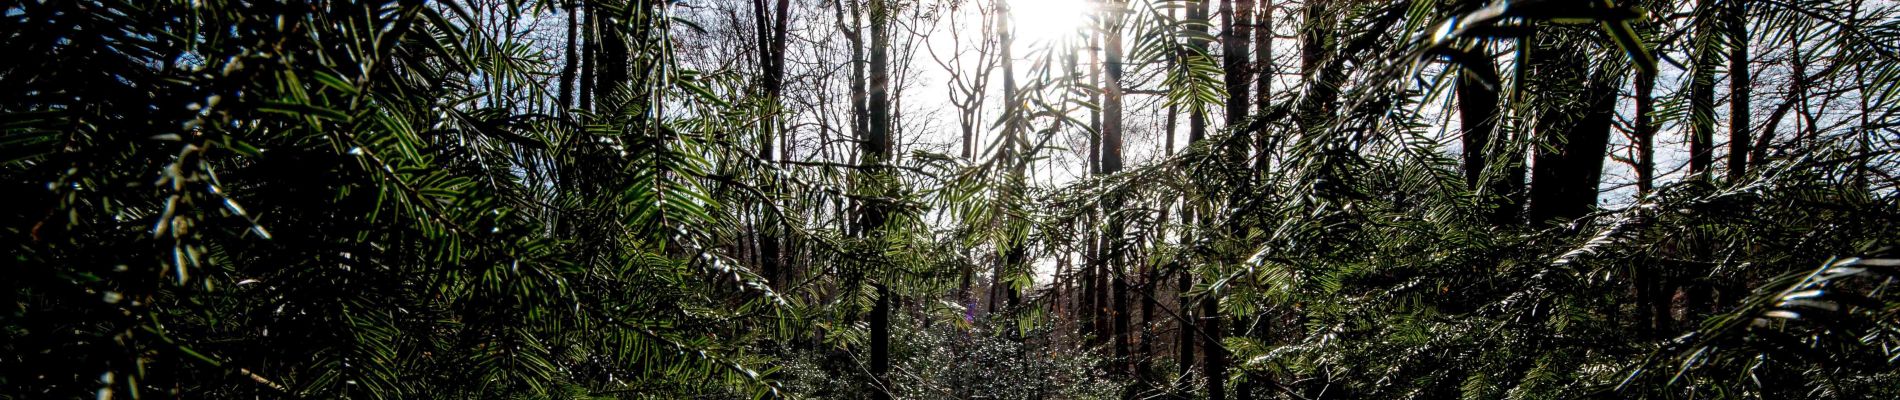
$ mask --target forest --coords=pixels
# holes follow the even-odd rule
[[[0,222],[0,294],[0,399],[292,398],[653,399],[1900,399],[1900,108],[1900,2],[1874,0],[0,0]]]

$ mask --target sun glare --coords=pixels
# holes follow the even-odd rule
[[[1091,6],[1089,0],[1009,0],[1011,19],[1018,42],[1031,45],[1052,43],[1074,37],[1082,29],[1086,27]]]

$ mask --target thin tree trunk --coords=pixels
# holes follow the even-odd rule
[[[1224,347],[1221,342],[1224,335],[1223,322],[1215,297],[1211,295],[1204,295],[1200,300],[1203,317],[1201,322],[1203,342],[1202,346],[1205,352],[1203,370],[1206,381],[1206,391],[1210,400],[1220,400],[1225,399],[1226,356]]]
[[[1279,5],[1270,0],[1262,0],[1254,17],[1254,33],[1255,59],[1252,70],[1256,80],[1256,114],[1266,114],[1272,98],[1272,82],[1277,73],[1273,58],[1274,13]],[[1254,169],[1259,174],[1266,174],[1271,167],[1271,156],[1273,152],[1274,140],[1270,129],[1261,129],[1256,134]]]
[[[580,23],[577,16],[579,0],[569,0],[565,3],[566,23],[566,35],[564,65],[560,76],[559,99],[563,114],[574,107],[574,87],[577,69],[580,64],[578,32]]]
[[[1223,75],[1227,95],[1225,107],[1225,121],[1227,126],[1237,126],[1247,116],[1248,106],[1251,97],[1248,91],[1251,75],[1248,65],[1249,36],[1244,27],[1251,24],[1250,18],[1253,13],[1253,0],[1223,0],[1220,11],[1222,15]]]
[[[1154,324],[1155,313],[1158,307],[1155,297],[1155,285],[1160,284],[1156,265],[1151,262],[1142,262],[1142,279],[1139,288],[1141,299],[1139,342],[1139,346],[1136,352],[1137,361],[1134,367],[1138,385],[1145,388],[1151,386],[1152,379],[1150,375],[1151,367],[1151,361],[1155,355],[1153,343],[1155,339]],[[1164,207],[1159,219],[1164,226],[1169,218],[1169,211]]]
[[[1201,365],[1203,377],[1211,400],[1223,400],[1225,368],[1221,345],[1218,341],[1220,316],[1217,309],[1206,306],[1214,304],[1213,296],[1203,295],[1199,302],[1203,307],[1199,322],[1184,329],[1199,329],[1199,331],[1184,330],[1184,348],[1193,347],[1192,341],[1197,332],[1203,340],[1200,346],[1205,353]],[[1190,144],[1205,141],[1207,128],[1206,111],[1195,106],[1189,113],[1189,130]],[[1189,7],[1187,19],[1205,33],[1208,28],[1210,0],[1197,0]],[[1192,281],[1191,275],[1184,270],[1179,285],[1183,294],[1183,309],[1191,308],[1185,293],[1191,289]],[[1189,46],[1201,54],[1205,54],[1208,43],[1199,36],[1190,40]],[[1208,230],[1209,217],[1197,209],[1194,214],[1197,218],[1196,224]],[[1191,348],[1187,359],[1183,360],[1184,367],[1193,364]]]
[[[1655,174],[1655,159],[1654,137],[1657,130],[1653,119],[1654,107],[1654,90],[1656,74],[1652,72],[1638,72],[1635,84],[1635,129],[1637,157],[1636,164],[1637,184],[1639,196],[1645,196],[1654,190]]]
[[[1089,337],[1089,347],[1101,345],[1113,335],[1113,319],[1110,315],[1109,281],[1106,268],[1107,236],[1090,229],[1088,233],[1091,247],[1088,260],[1089,278],[1088,292],[1093,335]],[[1088,156],[1090,176],[1099,177],[1103,174],[1102,154],[1103,150],[1103,112],[1098,109],[1091,109],[1090,115],[1091,131]],[[1089,78],[1092,86],[1102,88],[1101,70],[1102,64],[1100,55],[1102,35],[1097,31],[1090,34]],[[1091,103],[1102,104],[1102,92],[1091,93]],[[1099,205],[1092,218],[1101,218],[1104,211]]]
[[[1325,63],[1330,41],[1335,39],[1331,12],[1333,0],[1308,0],[1303,11],[1304,21],[1300,30],[1301,52],[1301,74],[1306,83],[1306,95],[1302,97],[1296,116],[1300,131],[1304,135],[1315,135],[1322,130],[1326,120],[1331,118],[1332,109],[1338,95],[1337,83],[1345,75],[1338,68],[1322,69]]]
[[[1731,0],[1728,8],[1728,32],[1730,36],[1729,72],[1730,76],[1730,145],[1728,159],[1728,180],[1732,183],[1739,183],[1748,171],[1750,148],[1751,84],[1746,13],[1746,2],[1741,0]]]
[[[1154,381],[1152,361],[1159,355],[1154,343],[1158,338],[1155,329],[1155,315],[1159,305],[1157,290],[1158,285],[1162,284],[1160,266],[1152,262],[1143,262],[1141,290],[1142,299],[1140,339],[1138,351],[1138,362],[1136,366],[1137,386],[1143,389],[1154,387]],[[1164,128],[1164,142],[1163,155],[1170,156],[1174,155],[1176,121],[1178,110],[1176,106],[1170,104],[1166,109]],[[1156,241],[1167,241],[1170,231],[1167,227],[1171,223],[1172,199],[1161,207],[1158,221],[1161,231],[1156,237]]]
[[[1657,131],[1653,117],[1654,109],[1654,89],[1656,77],[1655,72],[1638,72],[1635,84],[1635,137],[1637,152],[1636,166],[1638,197],[1646,197],[1654,190],[1655,174],[1655,157],[1654,138]],[[1659,337],[1671,324],[1667,286],[1653,262],[1642,262],[1637,265],[1634,282],[1637,300],[1636,316],[1639,331],[1650,337]]]
[[[761,121],[757,155],[763,162],[772,163],[776,152],[773,144],[779,134],[779,110],[782,100],[784,68],[783,63],[789,5],[787,0],[776,1],[777,11],[769,10],[765,0],[755,0],[753,4],[755,20],[759,36],[761,89],[769,110]],[[766,222],[768,205],[760,209],[761,222],[755,225],[756,238],[758,242],[761,270],[770,285],[777,287],[786,280],[781,238],[769,233],[776,228],[782,228],[781,222]]]
[[[889,61],[889,35],[890,13],[884,0],[871,0],[870,5],[870,51],[869,80],[870,86],[868,134],[860,143],[865,156],[862,162],[869,165],[873,174],[886,174],[891,148],[890,132]],[[889,344],[890,336],[890,307],[896,297],[888,284],[878,283],[876,304],[871,317],[871,370],[874,381],[880,390],[875,391],[874,398],[890,398],[888,373],[890,362]],[[881,205],[869,205],[859,231],[869,235],[885,223],[885,215]]]
[[[596,56],[598,52],[599,32],[596,28],[598,21],[597,11],[596,7],[588,6],[584,10],[582,63],[580,68],[579,101],[579,109],[593,111],[593,95],[595,83],[595,70]]]
[[[1717,61],[1714,44],[1694,46],[1691,77],[1689,85],[1690,121],[1691,130],[1689,140],[1690,152],[1689,173],[1707,179],[1713,163],[1713,147],[1714,91]],[[1697,42],[1714,40],[1715,32],[1711,29],[1699,29]],[[1713,0],[1699,0],[1697,7],[1705,9],[1713,5]]]
[[[1101,35],[1105,56],[1104,64],[1105,78],[1102,86],[1104,93],[1102,133],[1102,175],[1113,175],[1123,169],[1123,109],[1122,80],[1123,76],[1121,20],[1120,16],[1125,5],[1124,0],[1106,1]],[[1104,267],[1111,282],[1113,307],[1114,348],[1116,359],[1115,375],[1124,375],[1132,369],[1130,362],[1131,318],[1128,301],[1128,284],[1124,262],[1123,216],[1120,212],[1121,200],[1105,199],[1102,208],[1107,215],[1108,221],[1104,235],[1107,245]]]
[[[851,46],[852,74],[852,81],[850,91],[853,112],[852,131],[854,137],[863,138],[869,129],[869,115],[867,103],[867,84],[866,73],[867,61],[864,53],[863,14],[857,1],[850,1],[850,10],[852,21],[852,26],[846,33]]]
[[[1225,103],[1225,125],[1231,129],[1242,124],[1249,110],[1250,93],[1248,92],[1251,75],[1248,63],[1249,36],[1246,29],[1253,14],[1253,0],[1224,0],[1221,5],[1223,75],[1227,97]],[[1210,399],[1224,399],[1225,356],[1210,350],[1208,362],[1220,361],[1219,365],[1210,365],[1208,388]],[[1237,144],[1246,142],[1227,143],[1225,154],[1228,163],[1244,166],[1247,146]],[[1209,308],[1204,305],[1204,310],[1211,321],[1210,331],[1220,335],[1221,317],[1216,308]],[[1252,389],[1246,379],[1236,389],[1236,398],[1248,398],[1247,393]],[[1215,350],[1220,344],[1216,342],[1206,347]],[[1209,302],[1218,297],[1208,296],[1202,302]]]
[[[1496,63],[1482,43],[1473,47],[1473,56],[1460,65],[1465,69],[1458,75],[1456,91],[1463,133],[1462,137],[1463,171],[1468,188],[1482,193],[1485,197],[1496,196],[1500,199],[1504,198],[1506,188],[1498,184],[1487,185],[1483,178],[1493,156],[1491,144],[1495,142],[1499,119],[1498,88]],[[1487,219],[1492,225],[1501,226],[1510,224],[1516,213],[1500,202],[1487,202],[1490,208]]]
[[[1019,95],[1014,75],[1013,54],[1013,34],[1009,23],[1010,13],[1007,2],[998,1],[996,5],[1001,64],[1003,72],[1005,130],[1004,135],[1007,140],[1001,145],[1005,153],[1005,160],[1010,163],[1010,185],[1026,184],[1026,173],[1021,146],[1028,141],[1023,136],[1023,127],[1018,111]],[[1017,273],[1026,267],[1026,244],[1023,239],[1012,235],[1007,242],[1002,261],[997,267],[996,276],[1000,278],[1006,273]],[[1004,286],[1008,306],[1014,308],[1021,296],[1013,287]]]

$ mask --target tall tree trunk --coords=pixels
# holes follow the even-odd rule
[[[1746,0],[1731,0],[1726,10],[1728,14],[1728,29],[1730,47],[1729,62],[1731,108],[1730,113],[1730,145],[1728,159],[1728,180],[1732,183],[1739,183],[1748,171],[1750,149],[1751,83],[1746,12]]]
[[[1653,117],[1654,109],[1654,93],[1656,72],[1638,72],[1635,84],[1635,135],[1637,155],[1636,166],[1637,184],[1639,196],[1645,196],[1654,189],[1655,175],[1655,159],[1654,137],[1657,130]]]
[[[1255,98],[1256,114],[1266,114],[1272,100],[1272,82],[1277,73],[1273,60],[1274,28],[1274,14],[1279,6],[1272,0],[1261,0],[1253,19],[1255,25],[1253,29],[1255,53],[1256,57],[1251,70],[1256,79]],[[1265,174],[1270,170],[1274,143],[1271,129],[1261,129],[1256,134],[1254,168],[1257,174]]]
[[[1654,190],[1655,174],[1655,156],[1654,139],[1657,129],[1653,116],[1654,110],[1654,92],[1656,72],[1637,72],[1635,86],[1635,131],[1637,188],[1639,198],[1646,197]],[[1637,275],[1633,281],[1637,299],[1636,316],[1638,331],[1653,338],[1665,331],[1670,325],[1669,293],[1665,291],[1666,285],[1653,262],[1638,263],[1636,270]]]
[[[1338,82],[1344,78],[1344,72],[1338,68],[1323,68],[1329,51],[1337,38],[1334,27],[1333,0],[1308,0],[1303,10],[1303,21],[1300,32],[1302,78],[1306,83],[1306,94],[1302,97],[1295,117],[1302,135],[1315,135],[1322,129],[1325,121],[1331,118],[1333,106],[1338,96]]]
[[[1588,213],[1598,197],[1598,185],[1614,117],[1618,77],[1600,70],[1593,73],[1589,70],[1587,56],[1574,38],[1560,36],[1563,32],[1552,30],[1538,33],[1532,38],[1530,67],[1536,87],[1547,88],[1533,105],[1538,115],[1535,128],[1544,146],[1536,146],[1529,214],[1532,223],[1574,219]]]
[[[1249,68],[1249,36],[1246,30],[1253,15],[1253,0],[1224,0],[1221,5],[1223,73],[1226,92],[1225,111],[1225,125],[1230,130],[1242,124],[1249,110],[1251,72]],[[1238,166],[1244,165],[1248,147],[1237,136],[1232,143],[1227,143],[1225,154],[1228,163]],[[1224,373],[1214,373],[1215,370],[1224,370],[1224,363],[1216,368],[1210,368],[1208,392],[1212,399],[1222,398],[1224,386]],[[1218,330],[1222,317],[1216,309],[1203,307],[1210,319],[1214,320],[1211,326]],[[1247,393],[1252,389],[1246,379],[1236,389],[1236,398],[1248,398]],[[1219,360],[1214,353],[1210,352],[1209,361]],[[1210,295],[1208,299],[1218,298]]]
[[[1013,34],[1009,19],[1011,15],[1007,2],[996,2],[1001,67],[1003,71],[1005,134],[1006,141],[1001,147],[1005,152],[1005,160],[1009,161],[1010,185],[1026,185],[1026,159],[1022,159],[1029,151],[1023,148],[1027,141],[1021,116],[1019,112],[1020,102],[1018,90],[1014,75],[1013,56]],[[1008,274],[1021,273],[1026,266],[1027,248],[1026,239],[1010,234],[1002,259],[995,273],[999,278]],[[1006,290],[1006,304],[1013,308],[1019,302],[1020,294],[1014,287],[1004,286],[1002,290]],[[1017,190],[1009,190],[1012,201]]]
[[[1464,70],[1458,75],[1456,91],[1463,134],[1461,138],[1464,177],[1469,189],[1480,192],[1487,199],[1505,200],[1509,189],[1501,177],[1488,182],[1484,180],[1484,173],[1491,168],[1490,160],[1503,155],[1494,153],[1492,145],[1498,141],[1497,131],[1500,115],[1496,61],[1489,54],[1485,45],[1481,43],[1472,47],[1472,56],[1461,65]],[[1518,211],[1508,206],[1506,201],[1484,201],[1487,207],[1486,220],[1495,226],[1504,226],[1512,223]]]
[[[599,39],[596,79],[593,83],[596,88],[596,102],[610,104],[618,98],[629,82],[630,67],[628,63],[631,56],[629,45],[629,33],[624,30],[629,24],[626,17],[634,10],[630,8],[626,11],[608,12],[601,12],[599,17],[594,19],[597,24],[595,31]],[[602,7],[611,10],[616,7]]]
[[[579,109],[593,111],[593,97],[595,82],[595,64],[597,60],[599,38],[600,32],[597,28],[598,22],[597,10],[592,1],[586,1],[587,6],[584,10],[582,53],[582,61],[580,69],[579,100]]]
[[[868,133],[860,143],[864,157],[862,162],[869,165],[870,174],[888,174],[887,164],[892,145],[890,130],[891,117],[889,87],[889,37],[890,11],[885,0],[873,0],[869,2],[870,14],[870,58],[869,73],[870,95],[868,102]],[[890,306],[897,299],[887,283],[880,282],[877,286],[876,304],[871,319],[871,371],[875,382],[879,388],[874,396],[878,398],[890,398],[888,373],[890,362],[889,344],[890,336]],[[867,216],[861,221],[860,232],[870,236],[885,223],[885,211],[882,206],[874,203],[865,207]]]
[[[1695,38],[1692,42],[1692,67],[1689,86],[1690,124],[1689,145],[1690,149],[1689,170],[1691,177],[1713,182],[1714,120],[1714,103],[1715,75],[1721,59],[1718,50],[1718,38],[1727,32],[1717,32],[1717,24],[1709,21],[1714,18],[1706,18],[1694,28]],[[1681,291],[1685,309],[1683,321],[1693,321],[1709,302],[1713,292],[1704,280],[1686,279],[1670,283]],[[1715,12],[1718,4],[1713,0],[1699,0],[1695,9]],[[1688,249],[1682,249],[1691,257],[1702,257],[1707,250],[1691,243]]]
[[[1105,57],[1104,63],[1105,77],[1102,87],[1104,92],[1102,134],[1102,175],[1113,175],[1123,169],[1123,80],[1121,17],[1126,0],[1108,0],[1103,8],[1104,15],[1101,33]],[[1125,374],[1132,369],[1130,362],[1131,318],[1128,301],[1128,285],[1125,264],[1125,249],[1123,216],[1120,212],[1122,202],[1117,199],[1105,199],[1102,208],[1108,219],[1104,236],[1108,246],[1103,264],[1112,285],[1114,346],[1116,361],[1115,375]]]
[[[1698,38],[1693,41],[1691,81],[1689,84],[1690,122],[1691,127],[1689,141],[1690,152],[1689,171],[1691,175],[1707,178],[1713,163],[1714,97],[1715,75],[1718,61],[1716,52],[1715,33],[1710,25],[1697,28]],[[1713,0],[1700,0],[1696,8],[1705,9],[1713,7]]]
[[[1199,329],[1191,333],[1184,332],[1191,341],[1195,335],[1201,338],[1202,361],[1201,366],[1204,381],[1211,400],[1224,400],[1224,384],[1225,368],[1223,350],[1219,342],[1220,332],[1220,315],[1215,307],[1210,307],[1215,301],[1211,295],[1203,295],[1197,300],[1202,306],[1202,311],[1195,326],[1183,328]],[[1207,130],[1206,110],[1196,106],[1189,111],[1189,130],[1190,144],[1205,141]],[[1188,21],[1206,34],[1209,26],[1210,0],[1196,0],[1188,9]],[[1201,54],[1206,54],[1208,44],[1203,35],[1190,40],[1189,46]],[[1209,230],[1210,217],[1194,206],[1196,222],[1204,231]],[[1191,275],[1184,272],[1180,284],[1183,294],[1192,287]],[[1184,360],[1183,365],[1191,365],[1191,360]],[[1191,308],[1184,302],[1183,309]]]
[[[1170,273],[1175,274],[1177,290],[1177,342],[1176,359],[1184,377],[1196,365],[1195,340],[1196,325],[1194,322],[1192,309],[1193,299],[1188,295],[1192,282],[1192,276],[1185,262],[1172,262]],[[1198,104],[1189,106],[1187,110],[1190,122],[1189,143],[1199,141],[1205,134],[1205,122],[1202,108]],[[1170,154],[1175,147],[1174,140],[1174,130],[1176,126],[1176,106],[1170,106],[1168,125],[1168,146]],[[1186,197],[1179,198],[1180,217],[1182,221],[1194,221],[1193,210]],[[1203,13],[1193,9],[1205,7],[1205,0],[1195,0],[1188,5],[1187,17],[1192,18]],[[1185,62],[1186,54],[1176,54],[1176,62]],[[1182,242],[1186,242],[1191,230],[1183,232]],[[1190,46],[1198,45],[1198,40],[1192,40]],[[1170,16],[1175,16],[1175,10],[1169,9]]]
[[[566,41],[564,45],[565,57],[563,58],[564,64],[560,77],[559,92],[558,96],[563,114],[574,107],[574,87],[577,69],[580,64],[578,32],[580,23],[577,14],[580,0],[567,0],[564,4],[566,19]]]
[[[868,123],[869,119],[866,71],[868,64],[865,53],[863,12],[857,1],[849,1],[852,21],[851,28],[846,32],[848,41],[851,46],[852,76],[850,91],[853,112],[852,117],[852,132],[854,137],[863,138],[868,134],[869,127]]]
[[[1200,300],[1203,317],[1201,321],[1204,356],[1203,370],[1206,381],[1206,391],[1210,400],[1220,400],[1225,399],[1226,356],[1224,347],[1221,342],[1224,335],[1224,324],[1214,295],[1204,295]]]
[[[1253,0],[1223,0],[1220,8],[1223,31],[1221,35],[1224,77],[1224,82],[1227,93],[1225,105],[1225,121],[1227,126],[1237,126],[1247,115],[1249,102],[1251,97],[1248,91],[1252,76],[1249,67],[1249,36],[1246,31],[1246,26],[1250,25],[1253,12]]]
[[[1114,333],[1109,292],[1110,281],[1107,276],[1106,259],[1109,237],[1091,229],[1088,233],[1091,247],[1088,260],[1090,313],[1093,319],[1092,330],[1095,334],[1090,336],[1089,347],[1098,346],[1109,340]],[[1098,109],[1091,109],[1091,131],[1088,157],[1091,177],[1103,176],[1103,131],[1104,113]],[[1101,51],[1102,35],[1098,30],[1090,33],[1090,43],[1089,78],[1092,86],[1099,88],[1103,86],[1101,75],[1102,64]],[[1091,103],[1102,104],[1102,94],[1099,90],[1091,94]],[[1092,218],[1102,218],[1107,211],[1098,205]]]
[[[754,14],[759,37],[760,90],[769,110],[761,121],[757,155],[763,162],[771,163],[776,152],[773,144],[779,135],[780,108],[782,104],[785,41],[787,37],[787,20],[789,16],[789,0],[776,1],[776,11],[770,9],[766,0],[753,0]],[[759,246],[759,258],[762,273],[769,284],[779,288],[787,280],[781,248],[783,239],[774,235],[770,231],[783,231],[782,218],[767,223],[769,204],[761,207],[759,216],[762,220],[754,228]],[[762,188],[769,191],[773,188]]]

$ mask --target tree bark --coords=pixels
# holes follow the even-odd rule
[[[1221,5],[1223,73],[1226,92],[1225,111],[1225,125],[1230,131],[1243,123],[1249,110],[1251,72],[1249,68],[1249,36],[1247,30],[1253,15],[1253,0],[1224,0]],[[1225,357],[1218,351],[1210,351],[1208,361],[1220,363],[1209,367],[1208,392],[1212,400],[1224,398],[1224,383]],[[1235,142],[1227,143],[1224,154],[1227,163],[1238,166],[1245,165],[1245,159],[1248,148],[1240,138],[1230,138]],[[1219,314],[1217,309],[1204,306],[1204,310],[1211,320],[1210,331],[1219,334],[1223,316]],[[1236,398],[1246,398],[1251,388],[1249,382],[1244,380],[1236,388]],[[1209,343],[1208,349],[1220,348],[1219,342]],[[1210,296],[1202,300],[1208,302],[1218,297]]]
[[[580,72],[580,83],[578,88],[579,104],[580,109],[592,111],[595,80],[595,67],[599,32],[596,28],[598,21],[597,8],[592,6],[590,0],[584,10],[582,53]]]
[[[1102,175],[1113,175],[1123,169],[1123,80],[1121,17],[1126,0],[1108,0],[1101,11],[1105,13],[1100,31],[1105,55],[1104,64],[1105,79],[1102,86],[1104,96],[1102,121]],[[1104,199],[1103,209],[1108,221],[1104,235],[1106,248],[1103,264],[1111,286],[1115,360],[1114,375],[1123,376],[1132,369],[1130,362],[1131,318],[1128,301],[1128,284],[1124,262],[1123,217],[1119,212],[1121,203],[1118,199]]]
[[[1507,200],[1509,187],[1502,176],[1486,182],[1484,173],[1491,168],[1493,158],[1508,155],[1495,153],[1493,143],[1498,143],[1499,101],[1496,61],[1491,57],[1485,45],[1481,43],[1473,46],[1471,57],[1461,64],[1464,70],[1458,75],[1456,91],[1463,134],[1461,138],[1464,176],[1468,189],[1480,192],[1487,210],[1485,219],[1494,226],[1512,225],[1518,212]]]
[[[1204,295],[1200,300],[1203,317],[1201,323],[1204,354],[1204,360],[1203,370],[1206,381],[1206,391],[1210,400],[1220,400],[1225,399],[1226,356],[1224,346],[1221,342],[1224,335],[1223,322],[1215,297],[1210,295]]]
[[[1645,196],[1654,190],[1655,172],[1654,157],[1655,159],[1654,137],[1657,130],[1653,119],[1654,107],[1654,90],[1656,74],[1649,72],[1639,72],[1636,78],[1635,89],[1635,129],[1637,157],[1636,164],[1637,184],[1639,196]]]
[[[891,152],[889,77],[889,32],[890,14],[886,0],[873,0],[869,2],[870,14],[870,48],[868,116],[868,130],[860,145],[865,156],[861,163],[868,164],[871,174],[887,174],[886,165]],[[888,373],[890,362],[889,344],[890,336],[890,307],[896,296],[887,283],[878,283],[876,303],[871,318],[871,371],[878,390],[874,391],[874,398],[890,398]],[[885,211],[882,206],[874,203],[866,205],[866,216],[861,220],[860,231],[871,237],[885,222]]]
[[[1253,0],[1223,0],[1221,7],[1223,58],[1224,82],[1227,93],[1225,122],[1227,126],[1237,126],[1247,115],[1250,96],[1248,90],[1251,77],[1248,62],[1249,37],[1245,31],[1253,12]]]
[[[1326,62],[1325,58],[1335,39],[1333,18],[1330,14],[1333,0],[1308,0],[1303,11],[1303,21],[1300,32],[1301,50],[1301,78],[1306,81],[1306,93],[1298,106],[1296,118],[1300,131],[1303,135],[1314,135],[1324,128],[1325,121],[1331,118],[1333,106],[1338,96],[1338,83],[1345,73],[1337,68],[1321,69]]]
[[[1013,56],[1013,34],[1009,20],[1011,15],[1007,2],[998,1],[996,5],[998,12],[997,20],[1000,50],[1000,61],[1003,72],[1005,135],[1007,139],[1001,146],[1009,163],[1010,185],[1026,184],[1026,160],[1021,159],[1028,151],[1021,147],[1028,141],[1023,135],[1024,128],[1019,113],[1020,102],[1018,90],[1014,75]],[[1007,246],[995,273],[999,279],[1007,273],[1017,273],[1026,267],[1027,252],[1025,240],[1012,234],[1006,242]],[[1005,303],[1013,309],[1020,300],[1020,293],[1012,287],[1005,286],[1002,290],[1007,290]]]
[[[1730,37],[1729,71],[1730,81],[1729,85],[1731,105],[1730,114],[1730,143],[1728,159],[1728,180],[1732,183],[1739,183],[1748,172],[1751,140],[1750,136],[1751,102],[1751,83],[1746,12],[1746,0],[1731,0],[1726,8],[1728,14],[1728,33]]]
[[[763,162],[772,163],[776,152],[773,145],[779,134],[779,112],[782,102],[784,67],[784,51],[790,7],[787,0],[777,0],[775,11],[770,8],[766,0],[753,0],[755,23],[758,30],[758,40],[761,94],[769,109],[761,119],[757,155]],[[782,228],[779,223],[760,221],[754,228],[759,246],[759,258],[762,274],[770,285],[778,287],[787,280],[782,251],[782,238],[770,233],[774,228]],[[760,208],[760,218],[766,218],[769,206]]]
[[[1614,120],[1617,81],[1621,78],[1600,70],[1592,74],[1588,67],[1587,56],[1575,39],[1558,36],[1564,32],[1549,31],[1534,34],[1530,66],[1535,82],[1529,83],[1544,90],[1532,106],[1537,114],[1536,132],[1546,145],[1537,147],[1533,171],[1529,215],[1534,224],[1573,219],[1588,213],[1596,202],[1602,166]]]
[[[1277,73],[1273,58],[1274,13],[1278,6],[1271,0],[1261,0],[1253,19],[1254,23],[1253,30],[1255,53],[1256,57],[1252,69],[1256,85],[1255,92],[1256,114],[1266,114],[1272,100],[1272,82]],[[1262,129],[1256,132],[1254,170],[1259,174],[1264,174],[1270,171],[1274,142],[1271,129]]]
[[[565,2],[566,26],[566,34],[564,65],[560,76],[559,93],[558,97],[563,114],[574,107],[574,87],[577,69],[580,63],[578,33],[580,22],[577,15],[579,0],[569,0]]]
[[[1714,44],[1694,45],[1692,65],[1691,80],[1689,84],[1690,122],[1691,129],[1689,140],[1690,153],[1689,172],[1693,175],[1707,179],[1713,163],[1713,147],[1714,91],[1716,67],[1718,62]],[[1693,42],[1700,43],[1714,40],[1715,31],[1706,25],[1697,31],[1699,38]],[[1705,9],[1713,6],[1713,0],[1699,0],[1697,7]]]
[[[1219,322],[1221,318],[1212,296],[1204,295],[1197,300],[1203,307],[1198,323],[1194,324],[1199,332],[1184,332],[1190,341],[1197,333],[1203,339],[1200,346],[1203,353],[1201,366],[1206,389],[1211,400],[1224,400],[1225,365],[1222,348],[1218,338],[1221,334]],[[1205,141],[1207,127],[1206,110],[1192,109],[1189,115],[1189,128],[1190,144]],[[1209,26],[1210,0],[1197,0],[1188,9],[1188,20],[1205,33]],[[1201,54],[1206,54],[1207,41],[1198,37],[1190,40],[1189,46]],[[1200,210],[1196,210],[1197,224],[1206,230],[1210,221]],[[1185,294],[1191,287],[1191,276],[1184,271],[1180,284]],[[1183,365],[1191,365],[1191,360],[1184,360]]]
[[[594,19],[597,24],[595,31],[599,39],[596,79],[593,83],[596,88],[596,103],[604,103],[614,101],[629,82],[629,63],[630,53],[628,33],[618,27],[628,26],[625,13],[606,12]]]

